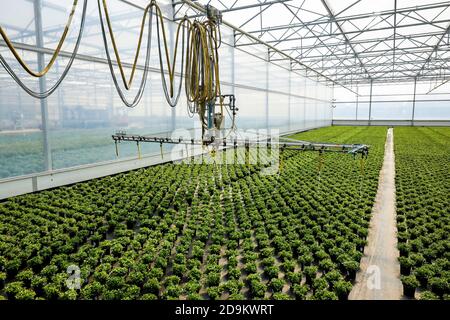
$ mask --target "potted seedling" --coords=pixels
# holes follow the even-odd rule
[[[2,290],[4,288],[6,279],[6,273],[4,272],[0,272],[0,290]]]
[[[411,271],[412,265],[413,267],[413,262],[411,258],[407,257],[399,257],[400,269],[401,276],[402,275],[409,275]]]
[[[400,277],[403,285],[403,292],[405,296],[410,297],[414,297],[415,292],[416,288],[421,284],[419,282],[414,275],[404,275]]]
[[[335,282],[333,288],[334,286],[334,291],[337,296],[338,296],[339,300],[347,300],[349,294],[352,289],[352,285],[350,282],[341,280],[336,282]]]
[[[354,280],[356,276],[356,273],[359,269],[359,263],[353,260],[348,260],[343,263],[343,264],[348,273],[348,275],[349,279]]]
[[[304,272],[306,280],[307,283],[311,284],[316,277],[316,276],[318,269],[316,266],[309,266],[304,268]]]

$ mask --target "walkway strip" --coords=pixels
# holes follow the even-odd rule
[[[361,261],[360,270],[357,274],[355,284],[349,296],[349,300],[396,300],[401,299],[403,290],[400,278],[400,266],[398,261],[399,253],[397,247],[396,213],[395,202],[395,161],[394,148],[393,129],[389,127],[387,135],[385,146],[384,162],[380,174],[377,194],[372,212],[372,216],[369,229],[368,242],[365,248],[363,257]]]

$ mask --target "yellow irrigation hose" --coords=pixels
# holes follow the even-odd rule
[[[130,77],[128,81],[126,79],[123,66],[121,61],[114,34],[112,28],[111,20],[109,14],[108,8],[107,7],[106,0],[103,0],[103,6],[106,20],[111,40],[118,65],[123,82],[126,89],[129,90],[131,86],[134,76],[140,51],[142,40],[145,24],[146,17],[148,13],[148,11],[151,7],[153,1],[145,8],[144,13],[141,24],[139,38],[136,52],[133,65],[132,64],[132,69]]]
[[[223,114],[223,100],[221,96],[219,68],[219,57],[218,50],[221,39],[220,30],[216,24],[210,20],[202,22],[196,20],[192,22],[185,16],[177,26],[173,56],[170,56],[163,15],[156,1],[152,0],[145,8],[141,23],[137,46],[129,79],[126,78],[113,30],[106,0],[102,0],[103,8],[110,37],[117,63],[125,90],[130,90],[132,85],[139,58],[146,21],[148,14],[153,14],[154,7],[158,29],[158,41],[160,43],[159,25],[161,30],[163,45],[159,43],[160,67],[164,90],[168,102],[172,107],[177,103],[178,98],[173,103],[170,99],[174,97],[175,70],[181,31],[183,35],[183,48],[181,52],[182,58],[181,81],[185,72],[185,90],[188,103],[194,103],[197,108],[196,111],[199,115],[203,128],[207,126],[205,115],[208,103],[214,103],[218,97],[222,116]],[[33,71],[21,57],[2,27],[0,25],[0,33],[6,44],[18,62],[28,74],[34,77],[41,77],[47,74],[54,64],[60,53],[70,28],[79,0],[73,0],[72,6],[67,23],[55,50],[47,65],[41,71]],[[163,48],[169,76],[169,91],[166,87],[165,70],[162,60],[161,48]],[[185,32],[187,32],[187,44],[185,47]],[[177,94],[177,98],[181,88],[181,83]],[[186,59],[186,66],[182,65]],[[105,38],[105,29],[102,30]],[[99,1],[98,6],[101,11]]]
[[[181,74],[185,73],[185,90],[188,102],[197,104],[197,108],[203,128],[207,126],[205,117],[206,107],[206,103],[217,100],[215,99],[221,95],[220,85],[218,43],[221,39],[220,30],[214,23],[208,20],[204,22],[195,21],[191,22],[185,16],[179,23],[176,31],[174,52],[172,57],[170,57],[165,25],[162,12],[155,0],[152,0],[145,8],[141,24],[137,47],[129,79],[126,78],[113,30],[106,0],[102,0],[103,7],[112,45],[123,83],[126,90],[130,90],[137,66],[145,25],[146,18],[149,13],[154,8],[157,21],[158,35],[158,41],[160,41],[159,29],[161,28],[162,40],[163,44],[158,43],[160,55],[160,69],[166,95],[169,104],[173,105],[169,99],[174,97],[175,70],[178,53],[178,47],[180,39],[180,32],[183,31],[183,42],[184,40],[184,32],[187,32],[187,45],[185,51],[182,50],[181,55],[182,63],[186,60],[185,70],[181,70]],[[165,70],[161,55],[161,46],[164,50],[164,57],[166,61],[169,78],[169,92],[167,93],[165,85]],[[223,115],[223,100],[221,97],[219,101],[222,115]]]
[[[8,47],[19,63],[27,73],[34,77],[41,77],[48,73],[51,68],[58,57],[67,35],[78,3],[78,0],[74,0],[73,3],[69,18],[65,27],[63,33],[53,54],[48,64],[40,71],[36,72],[32,70],[22,58],[17,51],[9,38],[6,33],[0,25],[0,33],[3,39]]]
[[[124,86],[129,91],[135,74],[145,26],[145,21],[148,13],[153,6],[158,20],[161,25],[161,29],[163,44],[169,77],[170,91],[170,97],[174,96],[174,90],[175,68],[178,50],[178,45],[181,31],[184,26],[188,29],[188,41],[190,41],[187,51],[181,53],[187,57],[186,70],[186,93],[189,101],[199,103],[214,100],[220,93],[219,67],[218,64],[218,44],[217,46],[218,33],[216,25],[209,21],[201,23],[197,21],[191,23],[186,17],[181,20],[177,27],[173,57],[170,57],[165,25],[162,12],[160,8],[154,0],[149,3],[145,9],[141,23],[137,47],[129,79],[127,80],[125,74],[113,30],[106,0],[102,0],[106,20],[112,45]],[[164,66],[161,65],[162,70],[164,74]],[[203,84],[198,82],[203,81]]]

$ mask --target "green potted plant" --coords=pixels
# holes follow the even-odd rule
[[[413,266],[413,261],[411,258],[403,256],[402,256],[398,258],[400,265],[400,271],[401,275],[410,275],[411,271],[411,269]]]
[[[424,291],[420,293],[419,299],[422,300],[440,300],[439,296],[434,293],[430,291]]]
[[[292,299],[289,295],[284,293],[277,292],[273,294],[272,298],[275,300],[290,300]]]
[[[350,282],[342,280],[338,280],[340,281],[335,282],[333,286],[334,291],[337,296],[339,299],[340,300],[347,300],[349,294],[352,289],[352,285]]]
[[[291,287],[291,288],[297,300],[304,300],[309,290],[309,288],[307,285],[295,284]]]
[[[435,273],[432,266],[430,265],[423,265],[423,266],[416,268],[415,267],[414,274],[422,287],[427,287],[427,286],[429,279],[433,277]]]
[[[271,289],[276,293],[277,292],[281,292],[282,289],[285,283],[283,280],[283,279],[276,278],[272,278],[269,284]]]
[[[23,287],[23,283],[19,281],[14,281],[16,282],[11,282],[6,285],[4,290],[8,298],[9,299],[13,300],[15,299],[17,294],[24,289]]]
[[[354,280],[356,276],[356,273],[359,269],[359,263],[353,260],[348,260],[343,262],[343,265],[346,270],[348,274],[349,279]]]
[[[207,293],[211,300],[217,300],[219,297],[220,296],[219,289],[217,286],[212,286],[207,289]]]
[[[0,290],[2,290],[4,288],[6,279],[7,276],[5,272],[0,272]]]
[[[437,295],[442,296],[450,291],[450,286],[448,281],[449,280],[443,277],[437,278],[439,277],[432,277],[429,282],[432,292],[436,293]]]
[[[309,266],[304,268],[304,272],[306,280],[307,283],[311,284],[316,277],[317,271],[318,273],[318,268],[315,266]]]
[[[403,285],[403,292],[405,296],[410,297],[414,297],[415,292],[416,288],[421,284],[419,282],[414,275],[402,275],[401,277],[401,281]]]

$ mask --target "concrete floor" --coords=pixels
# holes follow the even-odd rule
[[[393,133],[393,129],[389,127],[386,140],[384,160],[380,175],[378,189],[375,202],[372,211],[372,216],[369,229],[368,242],[365,248],[363,257],[361,261],[360,270],[357,274],[355,284],[349,296],[349,300],[397,300],[402,298],[403,290],[400,278],[400,266],[398,262],[399,253],[397,247],[396,211],[395,206],[395,163]]]

